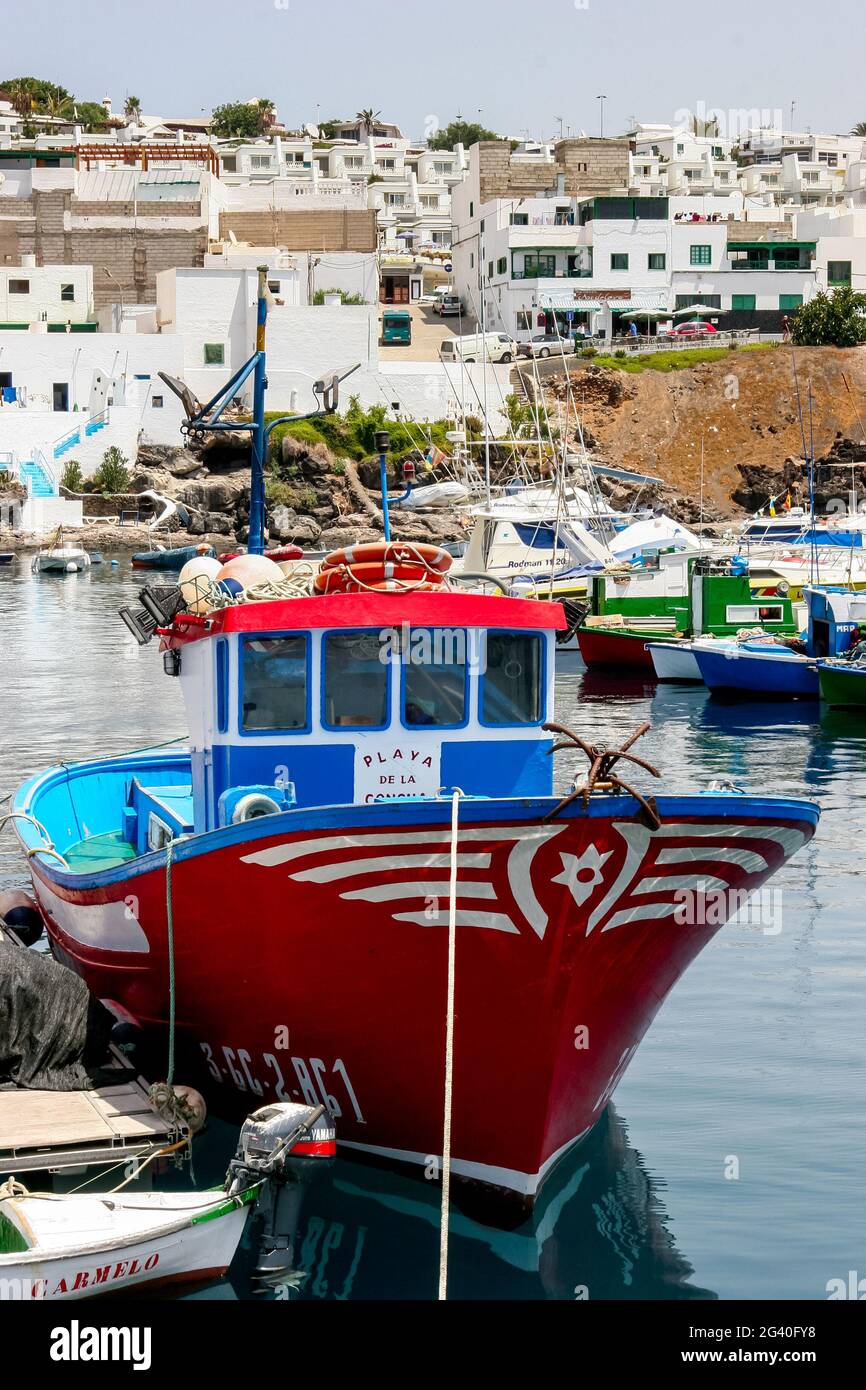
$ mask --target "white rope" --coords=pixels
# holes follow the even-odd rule
[[[451,1160],[451,1144],[455,981],[458,825],[459,799],[463,794],[460,788],[453,788],[452,803],[449,902],[445,1067],[442,1173],[442,1191],[440,1225],[439,1301],[447,1300],[447,1278]]]

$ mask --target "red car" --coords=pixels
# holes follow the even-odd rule
[[[697,320],[684,323],[671,330],[669,336],[682,337],[694,337],[701,336],[705,334],[714,334],[718,331],[710,322]]]

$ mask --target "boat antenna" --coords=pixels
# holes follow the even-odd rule
[[[700,443],[700,490],[699,513],[699,520],[701,540],[703,549],[704,498],[704,451],[705,437],[704,432],[702,429]]]
[[[798,416],[800,425],[803,456],[807,464],[810,510],[810,583],[818,582],[817,554],[815,532],[814,493],[814,468],[811,447],[807,445],[804,414],[797,367],[795,347],[792,339],[791,346],[792,368],[796,392]],[[812,392],[810,378],[809,389],[810,438],[812,440]]]

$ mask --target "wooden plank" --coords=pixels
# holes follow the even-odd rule
[[[51,1150],[74,1145],[124,1145],[130,1141],[163,1142],[175,1133],[174,1127],[151,1109],[143,1093],[136,1086],[108,1088],[113,1094],[107,1097],[101,1092],[72,1092],[20,1091],[0,1093],[0,1165],[5,1157],[23,1149]]]

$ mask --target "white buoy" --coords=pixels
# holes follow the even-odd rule
[[[210,594],[211,588],[222,568],[220,561],[214,557],[202,556],[195,556],[184,565],[179,574],[178,581],[183,597],[186,610],[196,614],[205,613],[210,607]]]
[[[271,582],[279,582],[283,577],[280,567],[272,560],[263,555],[251,554],[243,554],[234,558],[221,567],[217,581],[232,579],[240,583],[242,588],[246,589],[256,585]]]

